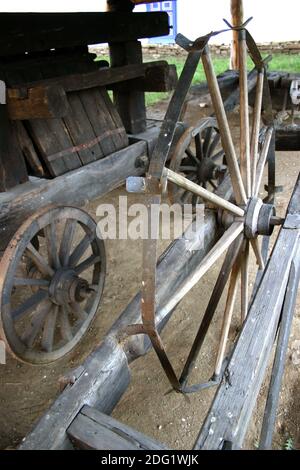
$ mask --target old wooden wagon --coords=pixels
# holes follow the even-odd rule
[[[235,22],[224,27],[238,38],[239,70],[216,77],[209,51],[209,40],[217,31],[192,41],[179,34],[176,43],[187,52],[186,63],[178,82],[175,68],[163,61],[143,63],[141,44],[138,39],[169,34],[168,16],[163,13],[131,13],[132,2],[111,1],[109,13],[59,14],[1,14],[0,53],[0,102],[1,118],[0,181],[1,279],[0,283],[1,335],[11,353],[24,362],[45,363],[58,359],[74,348],[87,330],[100,304],[105,276],[105,250],[94,220],[78,207],[126,182],[128,191],[141,193],[149,212],[150,233],[158,233],[159,217],[151,217],[151,208],[160,206],[162,194],[168,191],[172,198],[182,204],[189,200],[194,206],[200,201],[206,204],[205,224],[198,228],[192,241],[184,234],[157,260],[157,237],[144,240],[142,288],[105,337],[100,346],[67,381],[67,386],[22,445],[23,449],[83,447],[102,449],[112,448],[157,449],[165,447],[108,417],[130,382],[129,363],[143,355],[153,346],[173,389],[180,393],[193,393],[212,386],[218,387],[213,403],[195,445],[196,449],[241,446],[281,321],[278,343],[280,354],[285,348],[299,277],[299,179],[284,220],[276,216],[275,149],[299,149],[299,128],[283,126],[273,108],[286,111],[295,97],[288,91],[298,78],[287,74],[267,74],[268,58],[262,57],[244,22],[234,17]],[[181,375],[177,377],[160,336],[160,332],[181,300],[223,253],[227,254]],[[221,337],[214,374],[206,383],[189,385],[188,380],[223,291],[229,283]],[[190,128],[182,121],[185,100],[200,59],[208,82],[201,88],[210,92],[214,113]],[[159,123],[146,120],[145,91],[170,91],[176,87],[164,120]],[[230,357],[224,357],[238,286],[239,274],[241,278],[242,328]],[[226,113],[240,105],[240,158],[233,142]],[[109,42],[110,65],[105,61],[96,62],[86,44]],[[259,267],[251,297],[248,273],[250,248],[254,253]],[[269,239],[275,225],[282,225],[275,247],[268,260]],[[259,196],[265,164],[268,168],[267,196],[263,201]],[[267,425],[262,446],[270,445],[271,427]],[[275,400],[266,412],[267,420],[274,420]],[[255,66],[248,74],[246,64],[247,50]],[[270,387],[278,392],[280,372]],[[248,103],[253,104],[253,119],[249,123]],[[278,360],[274,370],[282,369],[282,360]],[[114,104],[107,91],[113,90]]]

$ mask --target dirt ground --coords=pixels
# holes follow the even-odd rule
[[[47,408],[59,393],[58,380],[64,373],[82,362],[101,340],[108,329],[139,289],[141,270],[141,242],[120,240],[106,241],[107,263],[107,275],[104,293],[97,317],[80,345],[65,358],[47,366],[32,366],[19,363],[8,356],[6,365],[0,367],[0,448],[15,448],[21,440],[30,430],[37,419]],[[188,399],[176,393],[167,393],[170,388],[154,353],[151,352],[131,365],[132,383],[113,413],[114,417],[146,434],[155,438],[176,449],[191,449],[196,438],[215,391],[212,389],[192,395]],[[220,267],[221,260],[185,298],[164,330],[163,339],[177,371],[181,370],[191,342],[203,314]],[[300,338],[300,300],[299,296],[291,335],[274,439],[274,448],[281,449],[290,437],[294,447],[300,447],[300,365],[291,359]],[[283,216],[300,168],[300,152],[278,153],[276,161],[277,165],[277,185],[284,185],[284,192],[277,195],[277,212]],[[212,373],[224,306],[224,298],[222,298],[216,315],[207,337],[192,378],[193,383],[209,378]],[[261,391],[244,447],[254,449],[258,441],[268,382],[267,377]],[[124,188],[120,188],[105,197],[90,203],[85,209],[97,220],[96,209],[100,202],[111,202],[117,206],[119,196],[125,194]],[[186,118],[195,122],[204,112],[196,102],[190,101]],[[239,322],[239,306],[237,303],[236,312],[230,332],[230,340],[234,339]],[[150,110],[149,115],[153,118],[161,118],[165,103]],[[253,282],[256,266],[252,256],[251,261],[251,277]],[[165,240],[160,247],[162,251],[168,244]],[[233,123],[237,121],[237,114],[231,118]],[[136,197],[131,195],[129,200],[135,201]],[[210,109],[206,107],[205,112],[209,113]]]

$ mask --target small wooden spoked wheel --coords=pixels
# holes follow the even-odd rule
[[[223,163],[225,154],[220,141],[220,135],[217,123],[214,118],[204,118],[199,121],[196,126],[184,129],[180,137],[173,148],[171,153],[169,167],[171,170],[184,176],[188,179],[204,188],[208,187],[212,190],[216,189],[222,180],[226,171],[226,167]],[[192,194],[191,192],[172,184],[168,187],[171,203],[190,204],[194,205],[200,202],[201,198]]]
[[[87,330],[97,311],[103,291],[106,265],[104,243],[96,234],[96,222],[85,212],[75,207],[48,207],[34,214],[21,226],[9,244],[0,263],[1,279],[0,284],[1,336],[5,341],[11,353],[23,361],[33,363],[47,363],[59,359],[71,350],[80,340]]]

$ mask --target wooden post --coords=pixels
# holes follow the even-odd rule
[[[28,175],[24,159],[21,151],[17,144],[17,141],[15,129],[9,119],[8,111],[6,101],[6,86],[4,82],[0,80],[0,192],[4,192],[15,186],[28,180]]]
[[[135,83],[132,81],[132,89],[127,91],[114,90],[114,100],[126,131],[131,134],[136,134],[145,131],[146,127],[146,117],[145,94],[144,92],[135,90]],[[130,64],[143,63],[141,42],[137,40],[132,41],[119,43],[111,43],[109,44],[111,67],[124,66]],[[116,0],[107,0],[107,10],[110,11],[120,12],[125,10],[130,12],[134,7],[133,3],[128,0],[124,1]]]
[[[243,0],[231,0],[231,23],[233,26],[237,26],[243,23],[243,18],[244,14],[243,9]],[[234,70],[239,70],[239,49],[238,32],[233,31],[233,37],[231,47],[230,68]]]
[[[133,79],[132,84],[132,88],[124,91],[119,89],[114,91],[114,102],[117,108],[125,128],[128,133],[133,134],[144,132],[146,129],[146,117],[145,94],[143,91],[137,91],[135,88],[135,82]],[[139,40],[109,44],[111,67],[125,66],[131,64],[135,64],[142,63],[142,48]]]

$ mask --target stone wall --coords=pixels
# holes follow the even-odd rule
[[[170,45],[160,44],[145,44],[143,47],[143,52],[145,57],[150,57],[154,59],[158,59],[164,57],[177,56],[181,56],[186,54],[179,46],[171,44]],[[259,48],[262,52],[269,53],[296,54],[300,54],[300,41],[294,41],[292,42],[275,42],[258,44]],[[229,56],[230,49],[230,45],[217,45],[211,44],[211,52],[216,55]],[[104,45],[100,45],[98,46],[91,46],[90,50],[100,55],[108,55],[108,47]]]

